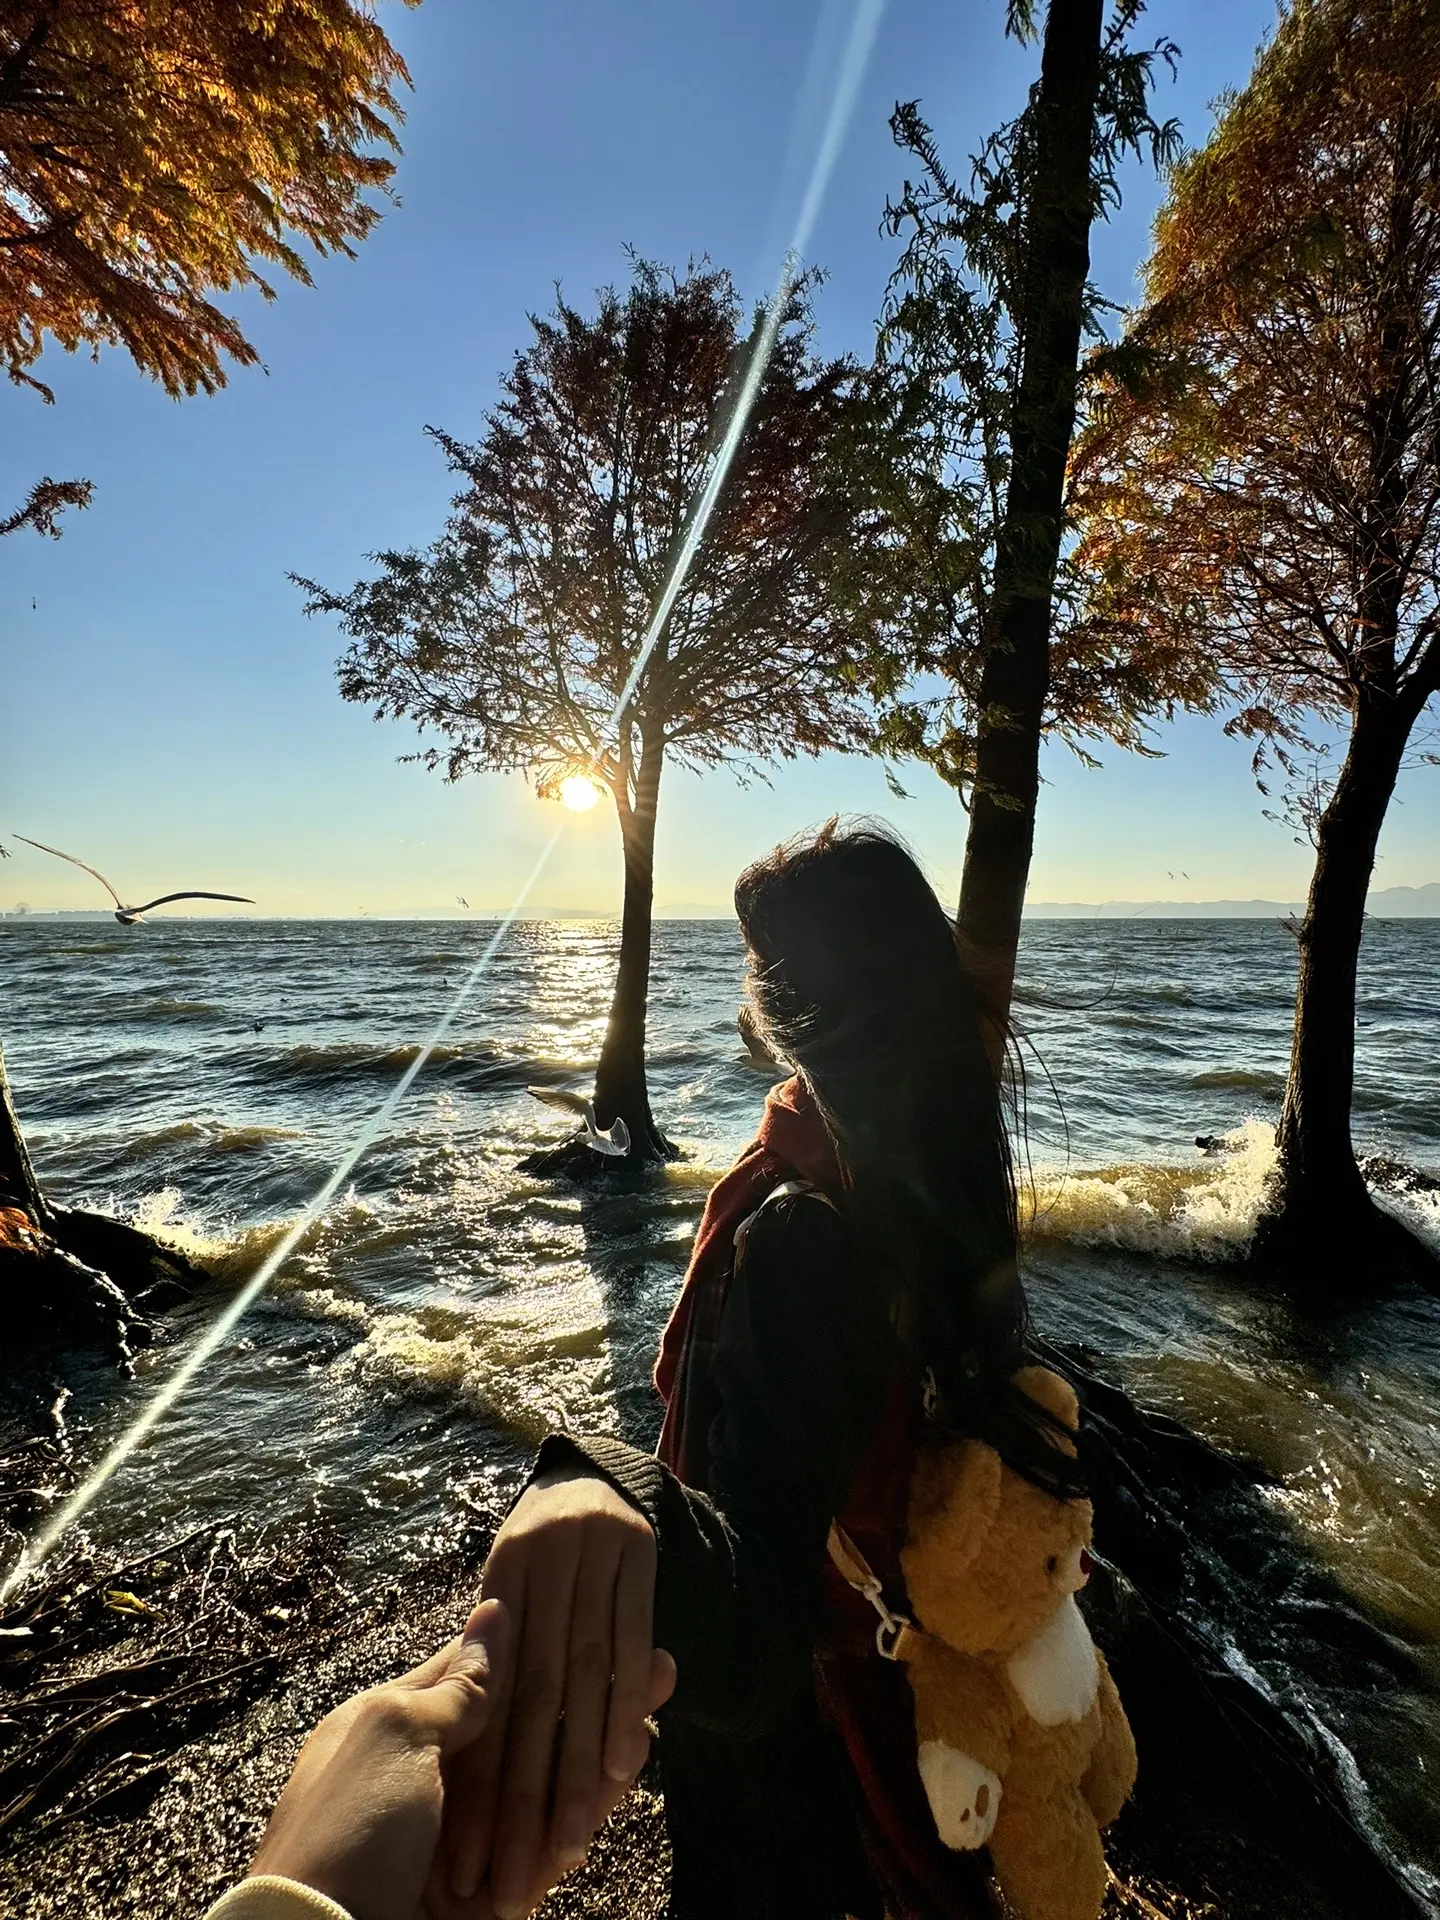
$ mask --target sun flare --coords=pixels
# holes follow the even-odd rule
[[[596,784],[582,773],[566,777],[560,784],[559,795],[563,805],[570,810],[580,812],[591,810],[601,797],[600,790]]]

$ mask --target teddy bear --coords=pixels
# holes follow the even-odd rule
[[[971,1439],[924,1448],[912,1476],[902,1566],[916,1630],[905,1634],[900,1648],[914,1695],[920,1773],[941,1840],[954,1850],[987,1847],[1001,1890],[1024,1920],[1095,1920],[1103,1904],[1108,1874],[1099,1832],[1116,1817],[1134,1785],[1137,1753],[1118,1693],[1075,1601],[1089,1576],[1092,1509],[1088,1500],[1057,1500],[1004,1465],[994,1449]],[[1072,1387],[1049,1369],[1026,1367],[1014,1383],[1073,1431],[1080,1411]]]

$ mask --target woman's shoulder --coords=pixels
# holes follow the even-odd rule
[[[820,1188],[798,1179],[779,1183],[741,1225],[736,1234],[737,1259],[767,1258],[782,1253],[792,1256],[805,1247],[832,1254],[845,1245],[844,1223],[835,1201]]]

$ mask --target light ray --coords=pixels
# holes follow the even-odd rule
[[[373,1115],[369,1118],[309,1204],[226,1307],[196,1340],[190,1351],[104,1455],[95,1470],[26,1547],[0,1587],[0,1605],[47,1558],[66,1531],[93,1505],[105,1486],[181,1396],[210,1357],[221,1346],[287,1260],[321,1219],[365,1152],[380,1138],[413,1082],[459,1016],[469,996],[490,965],[564,832],[563,821],[551,836],[522,887],[433,1031]]]
[[[309,1232],[318,1224],[361,1158],[381,1136],[416,1077],[453,1024],[495,956],[563,834],[562,819],[517,896],[433,1032],[298,1219],[106,1453],[92,1473],[27,1545],[0,1587],[0,1605],[47,1559],[65,1533],[91,1508],[112,1478],[175,1404]],[[883,12],[886,0],[857,0],[832,100],[791,240],[710,470],[690,515],[686,534],[590,765],[598,767],[638,688],[701,543],[749,419],[839,153]]]

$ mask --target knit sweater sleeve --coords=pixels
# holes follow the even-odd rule
[[[655,1458],[609,1437],[551,1436],[540,1450],[537,1473],[577,1467],[603,1476],[648,1517],[658,1536],[656,1640],[676,1658],[678,1682],[670,1713],[717,1731],[757,1735],[782,1724],[809,1678],[822,1601],[827,1533],[877,1406],[888,1355],[888,1324],[850,1262],[839,1217],[814,1195],[771,1202],[754,1221],[724,1308],[714,1364],[720,1410],[710,1437],[711,1486],[704,1494],[686,1487]]]
[[[245,1879],[233,1887],[212,1905],[204,1920],[352,1920],[349,1912],[329,1897],[303,1884],[280,1876],[262,1875]]]

